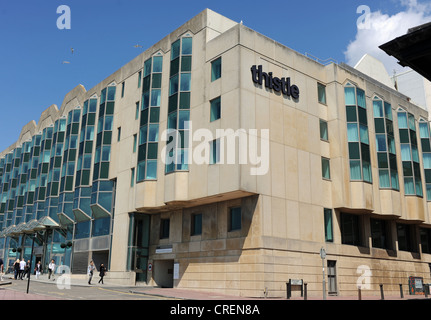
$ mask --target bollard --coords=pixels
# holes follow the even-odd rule
[[[381,296],[381,300],[384,300],[384,297],[383,284],[380,284],[380,290]]]
[[[291,297],[291,286],[290,281],[287,283],[286,283],[287,299],[290,299]]]
[[[358,287],[358,300],[361,300],[361,289],[362,288]]]
[[[307,283],[304,283],[304,300],[307,300]]]
[[[403,295],[402,284],[399,284],[400,290],[400,297],[403,298],[405,297]]]

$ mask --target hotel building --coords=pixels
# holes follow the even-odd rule
[[[52,105],[43,112],[38,122],[32,121],[23,127],[16,143],[0,153],[0,254],[8,268],[18,258],[30,259],[34,238],[33,261],[40,260],[45,267],[51,258],[70,269],[74,277],[83,276],[90,260],[107,265],[109,282],[130,285],[146,285],[203,290],[250,297],[286,297],[286,283],[291,279],[301,279],[308,284],[308,296],[322,296],[322,260],[319,253],[324,248],[325,283],[328,294],[355,295],[360,284],[364,295],[378,295],[382,283],[386,295],[399,294],[399,283],[407,293],[410,277],[421,277],[424,283],[430,283],[431,253],[431,149],[428,113],[410,102],[407,97],[344,64],[323,65],[238,23],[206,9],[91,89],[78,85],[66,95],[61,106]]]

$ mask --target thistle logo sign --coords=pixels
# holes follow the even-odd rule
[[[289,77],[287,78],[283,78],[273,77],[272,72],[267,73],[262,71],[262,65],[257,66],[255,65],[251,67],[252,79],[254,83],[261,85],[265,81],[265,87],[273,90],[277,92],[282,92],[285,96],[290,96],[294,99],[299,99],[299,88],[295,85],[291,85],[291,81]]]

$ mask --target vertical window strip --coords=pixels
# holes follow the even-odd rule
[[[410,195],[423,196],[419,159],[417,145],[417,140],[415,122],[414,116],[412,114],[408,113],[400,108],[398,111],[398,121],[401,149],[401,156],[403,168],[405,195]]]
[[[430,134],[429,123],[425,120],[421,119],[419,123],[419,129],[421,142],[422,152],[422,158],[424,169],[425,189],[426,191],[427,201],[431,201],[431,145]]]
[[[113,207],[112,200],[114,186],[114,182],[109,179],[109,172],[111,156],[111,148],[114,125],[115,100],[117,89],[117,85],[110,85],[102,90],[99,107],[99,111],[97,125],[97,131],[95,151],[91,192],[90,198],[91,212],[95,219],[108,216],[112,214]],[[84,228],[88,231],[87,227]]]
[[[380,188],[390,188],[394,190],[399,190],[399,186],[398,173],[395,148],[392,117],[392,109],[390,104],[377,97],[374,97],[373,102],[373,109],[376,139],[376,146],[378,163],[379,183]]]
[[[364,181],[372,183],[372,176],[371,169],[369,139],[366,104],[364,91],[348,83],[345,87],[346,118],[347,120],[347,137],[349,153],[350,169],[350,179],[353,181]]]
[[[172,43],[171,52],[170,74],[169,85],[168,118],[168,129],[176,130],[174,131],[170,146],[168,142],[166,158],[173,160],[165,165],[165,173],[176,171],[188,170],[188,146],[189,128],[185,125],[190,119],[191,76],[192,58],[192,37],[184,37]],[[174,144],[173,148],[170,147]]]
[[[144,80],[141,105],[139,138],[138,155],[138,162],[136,178],[137,182],[148,180],[157,180],[157,163],[158,155],[159,133],[160,112],[161,98],[162,73],[163,65],[163,56],[157,55],[144,62]]]

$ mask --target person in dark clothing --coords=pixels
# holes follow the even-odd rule
[[[97,282],[100,283],[104,284],[103,281],[103,277],[104,277],[106,273],[106,269],[103,263],[100,265],[99,272],[100,280]]]
[[[1,257],[0,258],[0,281],[3,281],[4,265],[4,263]]]
[[[14,274],[14,279],[17,280],[18,278],[18,276],[20,272],[20,261],[21,260],[17,259],[14,264],[13,266]]]

